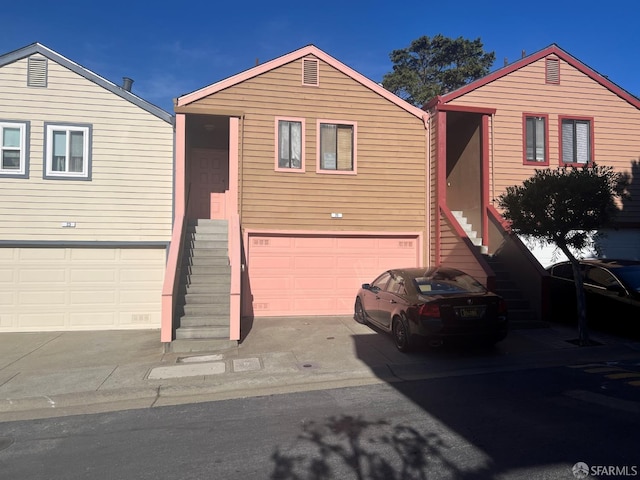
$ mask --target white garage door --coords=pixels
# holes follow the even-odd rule
[[[165,263],[165,250],[161,248],[0,248],[0,331],[53,331],[160,328],[161,293]]]
[[[254,316],[341,315],[352,313],[355,296],[362,283],[369,282],[388,268],[419,266],[419,243],[417,237],[397,236],[360,236],[250,235],[248,261],[249,292],[253,300],[252,305]]]

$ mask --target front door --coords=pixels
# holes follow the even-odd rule
[[[196,148],[191,150],[189,161],[191,167],[190,172],[189,218],[225,219],[226,197],[229,188],[229,175],[228,154],[227,150]]]

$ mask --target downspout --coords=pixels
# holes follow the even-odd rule
[[[426,213],[425,226],[427,243],[426,241],[426,264],[431,266],[431,223],[430,225],[431,217],[431,189],[430,191],[431,183],[431,152],[430,148],[431,144],[430,133],[430,117],[427,111],[422,118],[426,133],[426,162],[425,166],[426,170],[426,180],[425,178],[426,185],[425,192],[427,193],[426,198],[426,203],[425,207]]]

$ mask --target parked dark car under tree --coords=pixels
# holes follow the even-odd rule
[[[474,278],[457,269],[441,267],[411,268],[387,270],[369,284],[363,284],[355,300],[355,319],[361,323],[370,323],[387,332],[392,333],[396,347],[403,352],[410,351],[420,343],[439,345],[451,339],[466,339],[477,343],[492,344],[500,341],[507,336],[508,324],[506,302],[499,296],[490,292]]]
[[[636,336],[640,336],[640,261],[607,259],[587,259],[579,261],[584,283],[588,324],[603,330]],[[577,322],[575,282],[570,261],[565,261],[546,268],[551,277],[551,304],[552,314],[555,321],[572,324]]]

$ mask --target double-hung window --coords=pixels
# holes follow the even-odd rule
[[[87,125],[46,124],[46,139],[45,178],[90,179],[90,169],[91,127]]]
[[[304,119],[276,118],[276,136],[277,140],[276,153],[276,170],[281,171],[296,171],[300,172],[304,171]]]
[[[548,154],[547,127],[548,117],[545,115],[524,114],[524,164],[532,163],[539,164],[548,164]]]
[[[319,121],[319,143],[319,167],[317,171],[327,173],[355,173],[356,169],[356,124],[351,122],[339,122]]]
[[[592,123],[591,119],[566,118],[560,118],[560,156],[562,164],[587,164],[593,161],[593,153],[592,142],[593,138],[592,129]]]
[[[0,121],[0,176],[13,177],[26,177],[28,173],[27,167],[28,155],[28,123],[22,122],[10,122]]]

